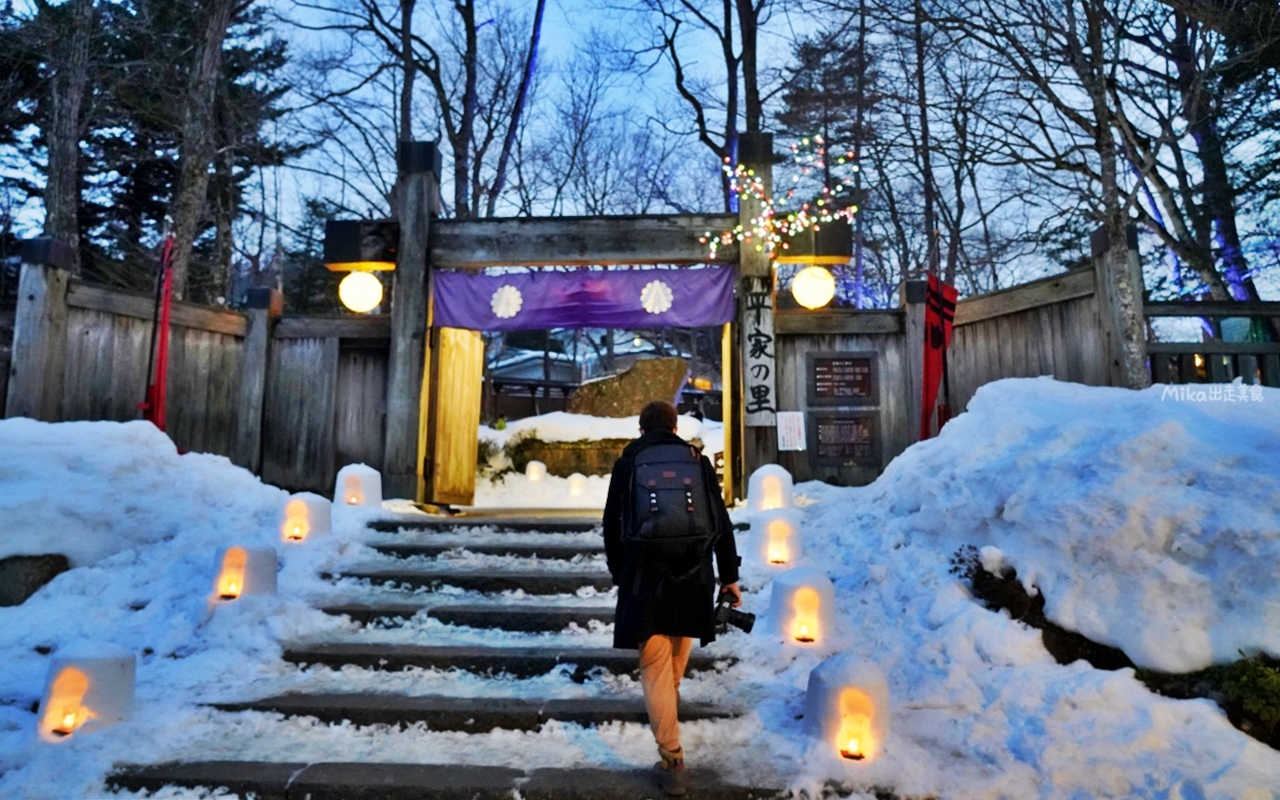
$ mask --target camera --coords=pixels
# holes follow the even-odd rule
[[[738,610],[732,607],[734,600],[733,594],[729,592],[722,592],[719,596],[714,618],[717,625],[731,625],[740,629],[745,633],[751,632],[756,620],[756,615]]]

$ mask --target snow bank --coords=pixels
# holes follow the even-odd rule
[[[639,417],[606,418],[560,412],[550,413],[509,422],[504,430],[497,430],[483,424],[480,428],[480,438],[501,447],[517,435],[528,435],[546,442],[568,442],[585,440],[622,439],[633,439],[639,436]],[[720,423],[699,420],[689,415],[681,415],[678,420],[677,433],[685,439],[704,439],[712,429],[719,427]]]
[[[88,566],[123,550],[216,526],[251,530],[269,523],[274,504],[285,496],[281,490],[266,485],[246,471],[234,468],[226,458],[198,453],[179,455],[172,441],[149,422],[108,423],[82,422],[51,424],[20,418],[0,420],[0,518],[0,557],[57,553],[66,555],[73,566]]]
[[[1036,586],[1045,596],[1048,619],[1097,641],[1121,648],[1140,666],[1176,673],[1237,659],[1239,650],[1280,655],[1280,590],[1280,390],[1261,389],[1261,401],[1201,402],[1175,400],[1160,385],[1141,391],[1086,387],[1043,378],[998,381],[980,388],[964,413],[950,422],[938,438],[913,447],[896,459],[875,484],[858,492],[850,502],[817,511],[819,521],[886,537],[890,542],[923,544],[947,555],[962,544],[997,547],[1027,587]]]

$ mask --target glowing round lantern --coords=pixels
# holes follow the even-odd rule
[[[580,497],[586,494],[588,482],[586,476],[580,473],[574,473],[568,477],[568,494],[573,497]]]
[[[312,493],[298,493],[290,496],[283,506],[281,522],[279,527],[282,539],[288,542],[300,542],[313,535],[329,534],[332,528],[332,514],[330,501],[323,497]]]
[[[373,310],[381,303],[383,296],[383,289],[381,281],[370,272],[352,271],[339,284],[338,290],[339,298],[343,305],[352,311],[359,313],[363,313]]]
[[[232,601],[244,596],[274,594],[277,588],[277,555],[273,548],[249,548],[234,546],[219,550],[215,560],[216,577],[214,583],[214,594],[219,600]]]
[[[792,564],[801,558],[802,553],[799,516],[795,511],[787,509],[774,509],[754,515],[751,520],[752,545],[751,550],[762,563],[776,566]]]
[[[547,469],[545,463],[534,460],[528,462],[526,466],[525,473],[526,478],[531,482],[540,482],[547,476]]]
[[[136,660],[132,652],[116,645],[101,643],[79,643],[62,649],[51,658],[37,723],[39,736],[46,741],[57,741],[75,734],[89,732],[126,718],[132,710],[136,683]]]
[[[755,470],[749,478],[748,487],[748,508],[752,511],[765,511],[775,509],[789,509],[794,506],[792,477],[787,470],[777,464],[767,464]]]
[[[338,471],[335,483],[334,502],[344,506],[365,506],[380,508],[382,503],[382,486],[380,472],[364,464],[349,464]]]
[[[809,568],[798,568],[780,575],[773,581],[769,614],[771,630],[787,642],[808,644],[821,642],[831,633],[833,626],[835,599],[834,585],[821,571]]]
[[[801,306],[811,310],[817,309],[827,305],[834,298],[836,291],[836,280],[830,271],[824,267],[813,265],[803,269],[794,276],[791,287],[792,295]]]
[[[883,674],[875,665],[860,660],[853,654],[842,654],[826,660],[810,673],[805,703],[804,726],[808,734],[830,745],[835,754],[850,761],[871,761],[879,755],[889,734],[890,710],[888,685]]]

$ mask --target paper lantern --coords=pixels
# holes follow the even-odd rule
[[[274,594],[277,588],[277,555],[273,548],[250,548],[234,546],[219,550],[215,562],[214,594],[219,600],[232,601],[244,596]]]
[[[814,265],[805,268],[794,276],[791,287],[792,294],[797,303],[808,309],[813,310],[826,306],[834,298],[836,291],[836,285],[835,278],[829,270],[821,266]]]
[[[339,284],[338,291],[340,300],[346,308],[357,313],[363,313],[373,310],[383,301],[383,287],[381,281],[375,276],[368,272],[356,271],[348,274]]]
[[[767,464],[755,470],[749,478],[748,489],[748,508],[752,511],[765,511],[773,509],[789,509],[794,507],[792,477],[787,470],[777,464]]]
[[[37,725],[40,737],[47,741],[58,741],[75,734],[87,733],[125,719],[131,712],[134,700],[136,681],[136,659],[131,651],[113,644],[97,643],[79,643],[62,649],[52,657],[42,697]]]
[[[539,482],[543,480],[548,472],[545,463],[534,460],[527,463],[525,471],[526,478],[531,482]]]
[[[773,509],[753,516],[751,523],[752,544],[751,550],[762,563],[774,566],[792,564],[801,558],[802,552],[799,515],[793,510],[787,509]]]
[[[279,531],[283,540],[289,542],[300,542],[313,535],[329,534],[332,529],[332,514],[330,501],[323,497],[312,493],[300,493],[289,496],[283,507]]]
[[[779,575],[773,582],[769,614],[772,631],[787,642],[807,644],[819,643],[829,636],[833,629],[835,598],[834,586],[824,573],[812,568],[799,568]]]
[[[380,472],[364,464],[349,464],[338,471],[335,486],[334,502],[346,506],[360,506],[381,507],[382,499],[382,486]]]
[[[588,483],[586,476],[580,473],[574,473],[568,477],[568,495],[575,497],[580,497],[586,494]]]
[[[853,654],[842,654],[825,660],[810,673],[805,704],[804,726],[807,733],[830,746],[840,757],[853,761],[872,761],[879,755],[889,734],[890,712],[888,685],[882,672],[874,665],[859,659]]]

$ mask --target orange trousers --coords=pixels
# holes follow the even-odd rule
[[[639,654],[642,687],[651,728],[659,747],[670,752],[680,751],[678,717],[678,689],[689,659],[693,643],[693,638],[655,635],[641,643]]]

